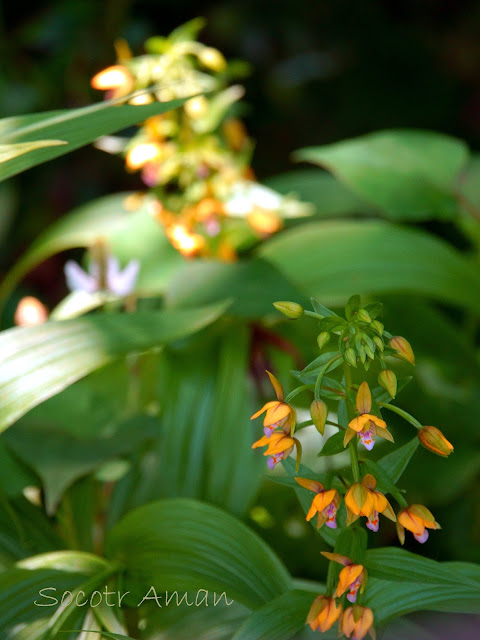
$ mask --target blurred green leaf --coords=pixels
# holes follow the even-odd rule
[[[321,456],[328,456],[337,454],[345,451],[344,438],[345,434],[343,430],[341,430],[329,437],[326,441],[318,455]]]
[[[113,640],[136,640],[132,638],[132,637],[120,634],[104,631],[99,631],[87,629],[81,630],[72,630],[72,632],[79,633],[83,632],[83,634],[87,633],[92,634],[98,634],[101,638],[102,636]]]
[[[284,195],[294,195],[302,201],[314,204],[317,214],[321,217],[334,217],[348,215],[356,213],[379,213],[370,204],[358,197],[356,193],[348,188],[341,182],[325,171],[314,169],[302,169],[274,176],[263,181],[267,186]]]
[[[152,289],[157,292],[161,291],[173,271],[185,261],[182,257],[171,245],[160,226],[149,213],[149,199],[145,197],[138,200],[133,192],[125,192],[100,198],[79,207],[63,217],[40,235],[6,275],[0,285],[0,299],[5,300],[24,275],[38,264],[55,254],[72,248],[92,246],[99,238],[106,240],[112,252],[124,263],[134,258],[141,258],[142,266],[137,284],[138,289],[149,293]]]
[[[235,634],[232,640],[289,640],[305,627],[307,615],[311,605],[318,592],[294,590],[280,595],[252,613],[245,622]],[[333,639],[338,635],[334,629],[329,632],[322,634],[322,638]]]
[[[232,263],[222,263],[217,261],[197,260],[193,263],[188,263],[171,279],[165,295],[167,307],[180,308],[210,303],[229,297],[233,297],[233,303],[229,311],[241,317],[257,317],[271,313],[276,313],[272,305],[277,300],[296,300],[300,293],[284,276],[278,268],[261,259]]]
[[[35,601],[42,601],[42,596],[38,593],[43,589],[56,589],[59,594],[67,590],[71,590],[81,584],[85,576],[81,573],[68,572],[51,569],[42,569],[30,570],[18,568],[12,568],[0,574],[0,627],[3,631],[14,625],[31,621],[45,616],[46,612],[51,615],[52,607],[35,606]],[[45,595],[51,595],[52,591],[48,591]],[[46,603],[51,603],[47,598]]]
[[[33,469],[41,479],[47,513],[51,515],[55,510],[61,497],[67,488],[76,480],[99,468],[105,461],[113,459],[119,455],[129,453],[144,440],[158,433],[159,426],[157,421],[147,416],[139,416],[114,432],[113,437],[78,439],[65,432],[60,432],[46,428],[35,428],[17,427],[4,435],[6,442],[16,455]]]
[[[51,139],[59,139],[69,144],[37,149],[4,162],[0,167],[0,180],[4,180],[29,168],[57,157],[93,142],[98,137],[116,132],[143,121],[152,116],[161,114],[181,106],[187,99],[179,99],[164,103],[155,102],[144,106],[135,106],[124,104],[126,98],[116,99],[76,109],[48,112],[26,116],[16,116],[0,120],[0,141],[2,145],[10,144],[44,142]]]
[[[446,243],[424,232],[400,227],[378,221],[334,221],[321,223],[311,223],[283,233],[265,243],[259,250],[259,256],[271,262],[295,285],[302,289],[305,295],[328,298],[348,298],[353,290],[364,294],[370,293],[405,292],[418,293],[476,311],[480,311],[480,298],[471,292],[480,291],[480,276],[477,268]]]
[[[331,171],[335,176],[368,202],[382,209],[393,219],[422,220],[432,218],[450,219],[458,213],[456,182],[458,175],[467,163],[469,156],[468,148],[463,141],[433,132],[409,130],[392,130],[378,132],[350,140],[324,146],[307,148],[296,152],[295,159],[319,164]]]
[[[0,429],[4,429],[34,406],[57,393],[90,372],[131,351],[142,351],[186,336],[199,330],[219,317],[226,307],[224,303],[200,309],[185,311],[142,312],[127,314],[105,314],[58,322],[49,322],[35,327],[11,329],[0,334],[0,347],[4,360],[3,374],[0,378]]]
[[[266,602],[289,589],[291,581],[287,570],[269,547],[252,531],[229,514],[208,504],[188,499],[167,499],[138,508],[131,512],[111,530],[107,538],[106,550],[107,556],[121,563],[126,568],[123,577],[125,588],[131,592],[131,598],[139,603],[152,585],[158,589],[186,591],[200,589],[226,593],[228,597],[251,608],[257,608]]]
[[[28,142],[9,144],[0,144],[0,165],[22,155],[38,149],[68,144],[66,141],[60,140],[40,140],[33,142]],[[0,166],[0,173],[2,168]]]
[[[366,604],[374,610],[376,624],[382,625],[394,617],[408,614],[417,611],[442,611],[454,613],[473,613],[478,615],[480,611],[480,582],[478,587],[472,587],[471,583],[465,584],[452,583],[448,584],[411,582],[388,581],[372,577],[368,581],[368,587],[366,591]]]
[[[403,549],[391,547],[372,549],[367,552],[365,564],[370,575],[383,579],[402,582],[406,581],[430,584],[453,584],[470,585],[475,590],[480,589],[480,575],[473,579],[469,573],[468,568],[460,568],[457,563],[439,562],[407,551]],[[478,572],[478,565],[471,564],[472,568]]]

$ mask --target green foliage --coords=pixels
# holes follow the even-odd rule
[[[303,149],[295,153],[296,160],[312,162],[326,168],[367,202],[381,210],[392,219],[402,219],[421,220],[436,217],[444,219],[452,219],[459,211],[456,188],[456,178],[467,163],[469,155],[468,149],[462,141],[432,132],[392,130],[370,134],[362,137],[325,146]]]
[[[75,109],[23,116],[16,116],[0,120],[0,143],[3,148],[3,155],[9,153],[10,158],[3,159],[0,171],[0,180],[4,180],[29,168],[65,154],[92,142],[100,136],[110,134],[140,122],[152,116],[164,113],[181,105],[186,100],[182,99],[164,103],[155,102],[145,106],[124,105],[124,98]],[[18,147],[22,142],[29,147]],[[24,152],[19,154],[21,148]]]

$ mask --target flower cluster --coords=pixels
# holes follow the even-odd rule
[[[325,446],[332,455],[348,447],[350,455],[350,469],[320,477],[312,472],[310,477],[294,477],[299,486],[314,494],[305,519],[309,522],[316,517],[317,530],[325,526],[331,529],[358,530],[361,517],[366,519],[365,526],[374,533],[380,529],[380,514],[396,523],[398,538],[404,545],[406,528],[420,544],[427,540],[429,530],[440,528],[431,512],[423,505],[409,504],[396,484],[398,473],[391,478],[387,464],[382,467],[367,458],[379,437],[393,444],[394,439],[381,413],[383,409],[396,413],[417,430],[418,442],[435,454],[446,458],[454,448],[438,428],[421,424],[410,414],[391,402],[409,380],[399,380],[390,368],[390,359],[400,358],[414,366],[415,357],[411,346],[405,338],[389,334],[378,319],[383,308],[379,303],[362,306],[359,296],[353,296],[347,303],[344,319],[314,300],[312,312],[293,302],[277,302],[274,306],[288,318],[313,317],[318,323],[320,332],[316,340],[321,352],[303,371],[293,372],[301,384],[284,397],[283,385],[268,371],[277,399],[266,403],[262,409],[253,415],[252,420],[265,412],[264,435],[252,448],[265,446],[270,469],[289,456],[295,447],[297,451],[297,472],[302,454],[300,444],[293,433],[312,424],[323,436],[327,422],[339,430]],[[352,558],[338,552],[337,545],[333,553],[321,552],[331,563],[343,565],[335,585],[332,580],[333,570],[329,572],[326,594],[319,595],[312,605],[306,621],[313,630],[326,631],[338,621],[341,633],[356,640],[361,640],[369,632],[373,635],[374,612],[369,607],[357,602],[357,597],[362,598],[367,584],[367,572],[362,560],[366,550],[366,542],[363,549],[354,548]],[[314,395],[310,408],[310,420],[296,424],[296,412],[290,401],[298,394],[309,391]],[[399,505],[397,515],[385,494],[390,493]],[[329,373],[343,367],[341,380],[329,377]],[[338,404],[330,422],[328,402]],[[335,348],[329,352],[324,349],[333,337]]]
[[[195,20],[177,29],[166,38],[150,38],[145,44],[147,55],[133,57],[125,42],[117,43],[118,64],[99,72],[92,80],[93,87],[107,92],[107,97],[125,99],[131,104],[146,104],[156,100],[163,102],[180,98],[179,107],[164,114],[147,119],[132,138],[120,144],[128,171],[140,171],[142,179],[156,200],[150,205],[152,214],[163,226],[172,245],[185,256],[213,256],[226,261],[233,260],[241,248],[277,231],[282,227],[284,218],[311,214],[310,206],[299,202],[293,197],[286,197],[257,183],[250,165],[253,145],[241,120],[237,117],[238,103],[244,92],[240,85],[227,86],[235,70],[218,50],[195,41],[203,20]]]

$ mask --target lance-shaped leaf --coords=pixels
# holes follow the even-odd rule
[[[102,102],[83,108],[10,117],[0,121],[0,144],[5,145],[61,140],[64,144],[33,149],[26,153],[3,161],[0,165],[0,180],[4,180],[29,168],[57,157],[93,142],[98,137],[119,131],[153,116],[164,113],[183,104],[186,99],[179,99],[164,103],[154,102],[148,105],[136,106],[124,104],[125,98]]]
[[[291,580],[287,570],[271,549],[251,530],[231,515],[211,505],[190,499],[166,499],[139,508],[126,515],[111,531],[107,538],[106,549],[107,556],[124,567],[123,582],[125,589],[131,592],[127,598],[137,606],[153,586],[158,593],[203,589],[220,593],[225,592],[228,597],[250,608],[257,608],[290,588]]]
[[[296,159],[318,164],[329,170],[341,181],[367,202],[382,210],[393,219],[406,219],[419,220],[437,217],[447,219],[456,215],[459,209],[456,192],[456,178],[468,161],[469,153],[464,142],[444,135],[428,131],[403,130],[379,132],[325,146],[302,149],[295,154]]]
[[[386,222],[374,221],[333,221],[306,224],[283,233],[265,243],[259,250],[259,255],[272,263],[307,295],[335,299],[340,297],[349,298],[353,289],[363,294],[372,293],[401,292],[417,293],[480,312],[480,298],[471,292],[480,290],[480,275],[476,266],[443,241],[421,231],[399,227]]]
[[[213,306],[183,311],[140,312],[128,314],[102,314],[69,321],[49,322],[35,327],[10,329],[0,335],[0,350],[3,360],[3,366],[0,375],[0,431],[4,429],[34,406],[52,396],[92,371],[132,351],[142,351],[186,336],[199,330],[215,320],[226,308],[225,302]]]

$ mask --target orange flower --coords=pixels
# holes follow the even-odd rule
[[[359,589],[363,590],[366,581],[367,575],[363,565],[354,563],[346,556],[340,554],[327,552],[322,552],[323,556],[330,560],[340,564],[344,566],[339,575],[339,580],[336,591],[336,597],[340,597],[348,590],[347,598],[350,602],[355,603]]]
[[[114,65],[101,71],[94,76],[91,81],[91,86],[95,89],[109,91],[108,97],[113,98],[117,98],[126,95],[132,91],[135,85],[134,77],[126,67],[122,65]]]
[[[397,531],[399,539],[402,545],[404,544],[405,534],[405,528],[412,532],[414,537],[418,542],[423,543],[427,540],[429,534],[427,529],[441,529],[440,525],[436,522],[432,513],[425,506],[414,504],[404,509],[399,512],[397,518]]]
[[[368,518],[366,526],[373,531],[378,531],[379,527],[379,520],[378,516],[380,512],[392,521],[396,521],[396,517],[390,504],[386,497],[380,492],[375,490],[376,484],[376,480],[371,474],[367,474],[363,479],[361,483],[355,483],[351,485],[345,496],[345,504],[347,508],[347,526],[355,521],[358,517],[363,516]]]
[[[274,433],[270,436],[264,436],[253,444],[251,448],[256,448],[269,445],[267,449],[264,453],[265,456],[270,456],[267,463],[270,469],[272,469],[282,460],[288,457],[293,450],[296,441],[282,431]]]
[[[297,477],[294,479],[303,487],[318,494],[313,499],[311,506],[305,520],[310,521],[318,512],[317,523],[317,528],[321,528],[325,523],[328,528],[337,529],[336,515],[340,502],[340,495],[336,489],[325,490],[321,483],[313,480]]]
[[[368,632],[375,639],[375,634],[373,628],[374,615],[370,608],[369,608],[356,605],[345,610],[340,623],[340,632],[353,640],[362,640]]]
[[[455,447],[447,440],[440,430],[432,426],[425,426],[418,431],[418,437],[422,445],[426,448],[440,456],[445,457],[449,456]]]
[[[369,413],[372,407],[372,402],[370,390],[367,382],[363,382],[359,387],[356,398],[356,407],[360,415],[350,421],[344,437],[344,447],[357,433],[366,450],[371,450],[375,443],[375,436],[381,437],[393,442],[393,437],[386,427],[386,422],[374,415]]]
[[[272,401],[268,402],[258,411],[251,417],[252,421],[266,411],[266,413],[263,424],[266,438],[270,437],[274,430],[282,427],[286,434],[290,432],[295,423],[295,411],[292,406],[284,402],[284,393],[282,385],[274,375],[267,371],[267,373],[274,388],[277,397],[277,401]]]
[[[342,612],[342,605],[336,603],[335,598],[319,595],[313,602],[307,617],[306,623],[309,624],[310,628],[314,631],[318,630],[322,632],[329,630],[338,619]]]

